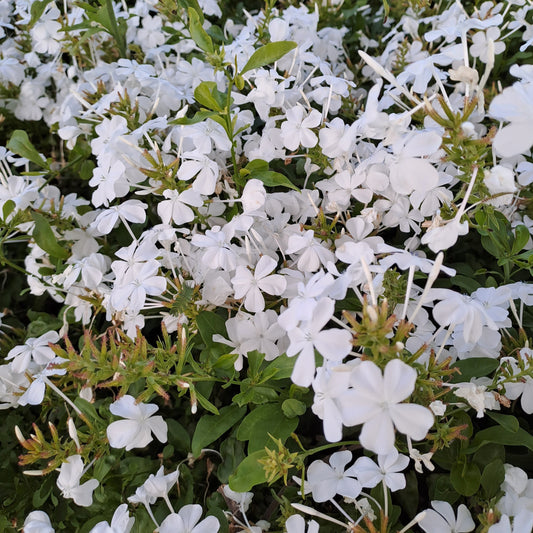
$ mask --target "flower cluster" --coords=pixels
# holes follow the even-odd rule
[[[27,531],[145,531],[201,533],[236,528],[255,533],[279,527],[290,533],[325,531],[407,531],[416,526],[425,531],[531,531],[533,521],[530,472],[522,469],[533,449],[526,415],[533,413],[532,285],[533,74],[528,55],[533,44],[533,7],[525,0],[425,3],[332,1],[275,7],[275,1],[239,14],[228,2],[209,0],[80,3],[4,0],[0,7],[0,126],[10,131],[0,147],[0,264],[11,281],[0,299],[0,407],[13,414],[9,424],[24,450],[19,465],[39,464],[24,474],[49,477],[24,509],[5,498],[10,523]],[[505,446],[521,446],[525,457],[509,452]],[[168,495],[175,484],[179,489],[174,506]],[[309,525],[295,510],[315,516]],[[274,500],[266,482],[279,488]],[[22,432],[34,420],[30,439]]]

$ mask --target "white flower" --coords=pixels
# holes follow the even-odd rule
[[[230,489],[229,485],[223,485],[224,496],[230,499],[239,505],[240,512],[244,514],[248,509],[251,502],[253,498],[253,492],[236,492]]]
[[[332,453],[329,461],[329,465],[323,461],[319,460],[313,462],[307,469],[307,480],[304,485],[306,492],[311,492],[315,502],[324,502],[333,498],[338,494],[345,497],[352,498],[356,498],[362,490],[361,483],[356,479],[357,475],[357,469],[355,465],[345,470],[346,465],[352,460],[352,453],[348,450]]]
[[[447,406],[446,404],[439,400],[437,400],[430,403],[429,407],[433,413],[437,416],[441,416],[445,413]]]
[[[441,136],[435,132],[425,132],[421,133],[414,133],[407,137],[404,137],[399,141],[393,145],[395,156],[390,164],[390,183],[395,192],[402,194],[409,194],[415,191],[429,191],[437,186],[439,178],[437,171],[430,162],[422,158],[424,156],[430,156],[435,154],[439,148],[442,142]]]
[[[527,152],[533,143],[533,130],[530,126],[533,119],[533,83],[516,83],[511,87],[507,88],[492,100],[489,111],[490,115],[501,120],[511,123],[498,131],[493,141],[493,147],[497,154],[504,157],[511,157]]]
[[[178,513],[173,513],[167,516],[158,529],[158,533],[217,533],[220,527],[220,524],[217,518],[213,516],[209,516],[199,523],[202,513],[202,506],[195,504],[191,504],[183,506]]]
[[[455,396],[466,399],[469,405],[476,410],[477,414],[476,415],[477,418],[483,418],[485,409],[500,410],[500,403],[495,398],[494,393],[486,391],[487,387],[484,385],[478,385],[474,383],[460,383],[453,386],[458,388],[453,391]]]
[[[105,521],[100,522],[91,529],[89,533],[129,533],[134,525],[135,518],[129,516],[127,504],[121,504],[114,512],[110,525]]]
[[[255,211],[261,208],[265,203],[267,194],[263,184],[259,179],[251,179],[247,181],[241,196],[241,200],[243,207],[243,212],[247,213]]]
[[[449,502],[439,501],[431,501],[432,509],[427,509],[424,517],[419,524],[422,529],[427,533],[467,533],[474,530],[475,524],[467,507],[462,503],[458,508],[457,519]]]
[[[54,533],[54,530],[51,524],[50,520],[48,516],[45,512],[41,511],[33,511],[29,513],[24,522],[23,533]]]
[[[152,498],[160,498],[167,499],[167,495],[168,493],[176,483],[179,475],[179,471],[178,467],[175,471],[165,475],[163,466],[161,466],[155,475],[151,474],[145,482],[143,486],[147,494]]]
[[[364,447],[379,454],[390,454],[394,448],[394,427],[414,440],[420,440],[424,438],[433,423],[433,415],[430,410],[420,405],[407,403],[400,403],[411,395],[414,390],[417,375],[416,370],[400,360],[396,359],[387,363],[383,375],[377,365],[370,361],[363,361],[354,368],[351,382],[354,388],[341,397],[343,421],[346,426],[351,426],[363,424],[359,440]]]
[[[287,519],[285,523],[286,533],[306,533],[306,524],[305,520],[302,516],[294,514]],[[315,520],[310,520],[308,526],[307,533],[319,533],[319,525]]]
[[[306,116],[304,116],[305,112],[304,108],[299,105],[286,110],[286,121],[281,124],[281,137],[286,148],[293,151],[298,149],[300,145],[306,148],[314,147],[318,143],[318,138],[311,128],[316,128],[320,123],[322,117],[320,112],[314,109]]]
[[[315,364],[314,355],[315,349],[327,359],[334,361],[340,361],[351,352],[352,344],[352,336],[350,332],[344,329],[334,328],[322,330],[333,315],[334,309],[334,301],[328,298],[322,298],[315,307],[312,318],[288,332],[290,343],[286,353],[290,357],[300,354],[295,364],[291,378],[299,386],[309,386],[314,378],[315,370]]]
[[[49,343],[57,343],[60,339],[58,332],[50,331],[37,338],[32,337],[26,340],[25,344],[16,346],[9,351],[6,360],[14,359],[11,364],[13,371],[17,373],[22,373],[26,371],[32,361],[40,365],[46,365],[56,356],[49,346]]]
[[[286,287],[286,281],[282,275],[276,274],[269,275],[277,267],[277,262],[269,256],[264,255],[259,260],[252,275],[249,269],[243,266],[238,266],[234,276],[231,281],[235,289],[235,298],[238,299],[244,298],[244,307],[251,312],[262,312],[265,306],[265,301],[262,292],[272,295],[278,295],[282,294]]]
[[[451,247],[456,243],[459,236],[468,234],[469,226],[467,221],[460,222],[459,218],[455,217],[450,220],[443,221],[439,215],[437,215],[432,224],[425,234],[422,236],[421,243],[423,244],[427,244],[432,251],[436,253]]]
[[[458,325],[463,325],[463,335],[466,342],[473,343],[477,342],[481,337],[484,326],[496,331],[499,329],[497,324],[493,319],[491,315],[490,308],[476,298],[458,293],[454,291],[446,289],[432,289],[432,295],[441,300],[433,307],[433,315],[438,324],[442,326],[451,326],[452,328]]]
[[[146,219],[146,210],[148,205],[138,200],[128,200],[118,205],[116,205],[102,211],[97,217],[91,226],[95,228],[103,235],[109,234],[114,228],[119,219],[123,221],[128,221],[134,223],[143,223]]]
[[[131,395],[126,395],[121,398],[110,405],[110,410],[112,414],[128,419],[112,422],[107,429],[107,436],[111,447],[118,448],[124,448],[128,450],[135,448],[143,448],[153,440],[151,433],[153,432],[157,439],[163,443],[167,442],[167,425],[161,416],[151,416],[158,410],[158,406],[154,404],[135,403],[135,399]]]
[[[77,505],[87,507],[92,506],[93,491],[98,487],[99,483],[97,479],[91,479],[80,486],[80,480],[83,474],[84,465],[80,455],[72,455],[61,466],[59,475],[57,481],[57,485],[64,498],[72,498]]]
[[[299,258],[297,264],[298,270],[305,272],[314,272],[318,270],[321,264],[326,266],[329,261],[334,262],[334,256],[332,252],[324,246],[315,238],[313,230],[308,230],[303,234],[291,235],[288,240],[288,245],[284,253],[290,254],[299,253]]]
[[[331,442],[339,441],[342,437],[342,416],[338,400],[348,389],[351,372],[352,368],[347,365],[341,365],[333,367],[329,372],[323,367],[317,369],[317,373],[313,383],[313,388],[315,393],[312,410],[319,418],[323,420],[323,429],[325,438]]]
[[[400,473],[406,468],[409,462],[409,458],[405,455],[401,454],[394,448],[391,453],[385,455],[381,454],[378,455],[378,465],[371,459],[365,456],[358,458],[354,465],[354,470],[363,487],[373,488],[382,482],[393,492],[405,488],[406,484],[406,480],[405,475]]]
[[[195,215],[193,211],[189,206],[200,207],[204,204],[200,194],[196,191],[192,189],[188,189],[180,193],[175,190],[165,190],[162,195],[168,199],[159,203],[157,207],[157,211],[164,224],[169,224],[172,220],[177,226],[194,220]]]
[[[491,195],[495,195],[503,193],[512,193],[498,196],[490,200],[489,204],[500,207],[508,205],[512,200],[512,195],[517,189],[513,171],[509,168],[500,165],[496,165],[486,174],[483,180]]]

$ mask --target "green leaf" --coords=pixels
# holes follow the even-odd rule
[[[94,405],[95,404],[90,403],[79,396],[74,400],[74,404],[82,411],[82,413],[90,419],[94,421],[101,421],[101,418],[98,413]]]
[[[271,445],[272,441],[269,435],[270,434],[284,442],[296,428],[298,424],[298,419],[294,418],[290,419],[285,416],[281,408],[278,404],[268,404],[257,407],[247,415],[241,423],[237,431],[236,438],[242,441],[249,441],[248,452],[252,453]]]
[[[447,474],[430,474],[429,479],[429,494],[430,500],[437,500],[446,501],[451,504],[453,504],[461,497],[453,487],[449,477]]]
[[[252,487],[266,482],[266,477],[264,467],[257,461],[266,457],[265,450],[259,450],[247,456],[239,465],[235,474],[229,477],[229,486],[233,491],[240,492],[248,492]]]
[[[223,462],[217,467],[217,476],[222,483],[227,483],[230,475],[234,473],[239,465],[245,459],[244,444],[236,439],[234,436],[230,436],[223,441],[220,446],[220,452],[223,458]]]
[[[69,253],[65,248],[58,244],[57,238],[53,232],[50,225],[45,217],[36,212],[32,212],[31,215],[36,224],[33,233],[33,237],[38,246],[53,257],[61,259],[66,259],[69,257]]]
[[[284,414],[287,418],[292,418],[297,417],[302,415],[306,412],[307,408],[304,402],[293,398],[287,399],[282,403],[282,410]]]
[[[265,355],[256,350],[247,353],[248,365],[248,376],[252,377],[256,377],[258,376],[261,365],[264,361]]]
[[[281,186],[284,187],[299,191],[299,188],[294,185],[287,177],[277,172],[273,171],[266,171],[264,172],[259,172],[255,173],[250,177],[260,180],[265,185],[269,187]]]
[[[195,457],[199,456],[203,448],[215,441],[236,424],[246,413],[246,408],[232,405],[220,409],[220,413],[218,416],[204,415],[198,422],[192,440],[192,452]]]
[[[296,361],[296,357],[288,357],[286,354],[282,354],[271,362],[265,371],[272,368],[278,370],[273,377],[273,379],[277,380],[289,378],[292,374],[293,369]]]
[[[215,313],[210,311],[203,311],[198,314],[196,321],[197,327],[201,337],[206,346],[210,348],[215,346],[218,344],[212,340],[213,334],[219,334],[223,336],[227,335],[225,324],[225,321],[222,317]]]
[[[298,45],[294,42],[290,41],[279,41],[268,43],[254,52],[240,73],[242,75],[251,70],[259,68],[272,63],[281,58]]]
[[[515,255],[519,253],[526,245],[529,239],[530,235],[529,231],[526,226],[522,225],[515,226],[515,239],[512,246],[512,254]]]
[[[213,365],[213,369],[218,369],[226,371],[230,371],[234,370],[234,364],[240,355],[232,353],[224,354],[218,357],[217,361]]]
[[[206,410],[214,414],[215,415],[219,415],[219,410],[206,398],[201,394],[197,392],[196,393],[196,397],[199,404]]]
[[[44,12],[48,4],[52,3],[52,0],[37,0],[32,3],[30,11],[31,15],[31,20],[30,18],[29,26],[31,27],[40,19]]]
[[[501,426],[507,431],[512,433],[516,433],[520,428],[518,419],[512,415],[507,415],[492,411],[487,411],[486,414]]]
[[[197,0],[177,0],[179,5],[182,7],[186,10],[190,9],[188,8],[193,8],[196,12],[199,17],[201,23],[203,24],[204,20],[204,16],[201,8]]]
[[[48,164],[38,152],[30,141],[27,134],[24,130],[15,130],[12,135],[6,146],[10,150],[14,153],[29,160],[44,169],[49,169]]]
[[[466,453],[473,453],[486,444],[492,443],[510,446],[524,446],[533,452],[533,435],[530,434],[522,428],[519,428],[518,431],[508,431],[501,426],[497,425],[477,432],[474,438],[471,442],[471,446]]]
[[[194,98],[199,104],[212,111],[223,112],[225,107],[224,95],[217,89],[215,82],[205,81],[197,86],[194,92]]]
[[[490,463],[497,459],[499,459],[505,463],[505,455],[506,457],[505,448],[503,445],[487,444],[482,447],[475,452],[473,456],[473,461],[481,467],[479,468],[483,468]]]
[[[16,205],[14,201],[10,199],[8,199],[4,204],[2,208],[2,213],[3,221],[6,222],[9,216],[13,211],[15,209]]]
[[[481,476],[481,486],[482,486],[487,498],[489,499],[497,495],[500,490],[500,487],[505,478],[505,470],[504,465],[501,459],[496,459],[485,467]]]
[[[460,460],[453,465],[450,474],[450,480],[455,490],[460,494],[464,496],[471,496],[477,492],[479,488],[481,480],[481,473],[477,464],[467,462],[464,456]]]
[[[278,396],[277,392],[273,389],[265,386],[249,385],[247,389],[242,387],[243,391],[233,397],[233,402],[240,406],[246,405],[251,403],[258,405],[276,401]]]
[[[498,368],[499,364],[498,359],[486,358],[472,358],[458,361],[451,366],[451,368],[459,368],[460,374],[453,374],[452,383],[469,382],[472,377],[483,377],[488,375]]]
[[[213,43],[211,38],[203,28],[200,19],[200,17],[196,9],[189,7],[188,11],[189,19],[189,29],[191,37],[198,47],[205,52],[210,54],[214,53],[214,48]]]
[[[90,180],[92,177],[95,166],[93,162],[90,160],[86,160],[81,164],[79,174],[81,179],[86,180]]]
[[[173,445],[176,450],[185,455],[191,450],[191,445],[190,438],[189,434],[182,424],[171,418],[167,418],[168,434],[168,442]]]
[[[208,118],[213,118],[214,116],[218,116],[218,114],[212,111],[205,110],[203,111],[199,111],[191,118],[184,117],[169,121],[169,124],[178,125],[189,125],[196,124],[202,122]]]
[[[300,190],[284,175],[274,171],[270,171],[267,162],[259,159],[248,162],[245,168],[249,173],[246,179],[250,179],[254,178],[260,180],[265,186],[272,187],[280,186],[289,188],[298,191]]]

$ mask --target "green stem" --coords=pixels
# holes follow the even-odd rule
[[[340,442],[337,442],[321,446],[307,451],[302,454],[302,458],[305,458],[309,456],[320,452],[326,450],[337,447],[344,446],[358,445],[360,441],[344,441]]]
[[[231,94],[234,83],[233,77],[228,73],[227,77],[229,82],[227,91],[226,96],[226,107],[225,112],[226,132],[231,143],[231,156],[233,167],[233,177],[236,184],[240,185],[239,181],[240,181],[239,171],[237,163],[235,148],[236,146],[236,142],[234,136],[231,112]]]

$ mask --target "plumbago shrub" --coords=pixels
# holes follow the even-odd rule
[[[210,0],[159,0],[72,2],[2,0],[0,4],[0,260],[1,268],[0,404],[3,416],[0,434],[0,522],[2,531],[124,533],[302,532],[529,532],[533,526],[533,445],[532,282],[533,12],[526,0],[471,2],[343,2],[240,4]]]

